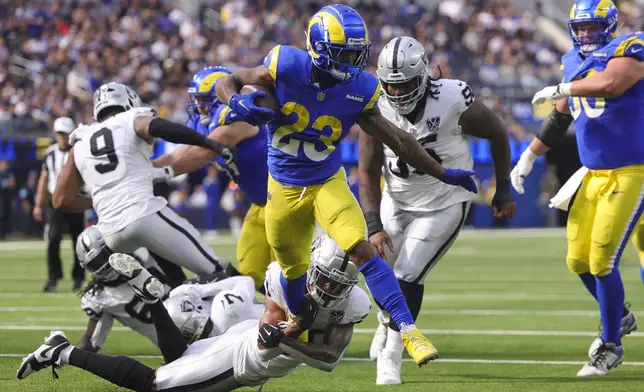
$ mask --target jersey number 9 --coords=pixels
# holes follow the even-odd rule
[[[307,158],[313,161],[318,162],[323,161],[337,148],[332,144],[339,139],[342,133],[342,125],[340,120],[334,116],[324,115],[318,117],[311,126],[311,128],[320,132],[319,141],[314,142],[295,139],[293,134],[300,133],[309,127],[310,121],[310,115],[308,110],[303,106],[295,102],[288,102],[280,109],[285,116],[296,114],[297,120],[294,124],[282,126],[276,130],[272,138],[271,145],[286,154],[293,156],[297,156],[301,145]],[[331,130],[331,135],[327,136],[321,133],[328,126]],[[285,142],[281,139],[287,139]]]
[[[119,162],[118,158],[115,152],[114,140],[110,129],[106,128],[102,128],[91,136],[90,141],[90,152],[95,157],[99,157],[106,156],[108,163],[101,163],[94,166],[95,170],[100,174],[104,174],[115,170]],[[103,147],[98,147],[100,137],[103,141]]]

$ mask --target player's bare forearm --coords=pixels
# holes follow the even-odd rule
[[[61,208],[65,211],[72,212],[82,212],[92,207],[92,203],[90,198],[85,197],[78,195],[82,182],[82,178],[78,170],[75,165],[74,158],[74,150],[72,149],[69,154],[68,158],[58,178],[55,190],[52,196],[52,203],[55,209]]]
[[[359,197],[362,210],[366,213],[371,212],[378,212],[380,209],[381,193],[380,181],[383,162],[383,156],[382,145],[380,141],[364,132],[361,132],[359,136],[359,150],[358,168],[359,190]]]
[[[265,65],[261,65],[257,67],[239,70],[230,75],[225,76],[218,80],[215,91],[216,96],[221,102],[228,103],[233,95],[238,93],[244,85],[259,85],[269,87],[274,87],[274,80]]]
[[[632,87],[638,82],[644,78],[644,63],[632,57],[618,57],[610,60],[605,70],[592,75],[586,78],[572,82],[570,89],[570,96],[589,97],[606,97],[610,98],[619,96]]]
[[[494,164],[496,179],[509,181],[510,177],[511,154],[508,136],[504,124],[489,108],[479,101],[474,101],[468,109],[461,115],[459,123],[464,134],[488,140]]]
[[[39,178],[36,195],[35,200],[35,206],[44,207],[44,197],[45,199],[46,186],[48,178],[48,174],[47,169],[41,169],[41,174]]]
[[[389,147],[394,153],[416,169],[434,177],[439,179],[443,179],[444,168],[426,152],[420,143],[410,134],[398,128],[381,115],[380,110],[376,107],[362,113],[357,122],[366,133],[377,138]]]
[[[194,171],[199,169],[209,164],[217,155],[214,151],[202,147],[190,146],[185,152],[178,154],[170,165],[174,172],[175,176]]]

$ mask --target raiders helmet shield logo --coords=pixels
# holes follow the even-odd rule
[[[190,301],[186,299],[183,299],[180,304],[180,308],[182,312],[191,312],[195,310],[195,305]]]
[[[342,310],[332,310],[329,319],[330,324],[340,324],[344,316],[345,312]]]

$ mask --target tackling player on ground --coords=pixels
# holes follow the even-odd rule
[[[361,133],[359,150],[360,200],[366,218],[370,242],[376,246],[382,256],[386,258],[386,250],[393,251],[387,258],[392,267],[415,321],[420,311],[424,292],[423,283],[428,273],[449,249],[457,237],[464,222],[474,195],[461,188],[451,186],[408,166],[404,159],[398,156],[374,137]],[[412,135],[439,162],[453,168],[472,170],[473,165],[468,136],[489,139],[495,169],[497,186],[492,206],[495,217],[502,219],[512,218],[517,207],[510,193],[510,149],[507,134],[503,124],[482,102],[476,101],[470,87],[463,81],[447,79],[432,79],[430,66],[423,45],[414,38],[402,36],[392,39],[379,54],[377,75],[384,89],[379,106],[384,117],[392,123]],[[377,359],[377,384],[400,384],[403,347],[398,327],[380,312],[378,318],[381,322],[370,351],[371,359]],[[385,168],[385,186],[382,198],[379,177],[383,164]]]
[[[566,262],[571,271],[579,276],[588,290],[599,303],[602,325],[601,342],[593,352],[588,363],[578,372],[578,376],[604,375],[623,361],[624,353],[620,338],[625,329],[619,325],[629,315],[624,306],[624,289],[618,266],[624,249],[644,211],[644,133],[641,129],[644,122],[644,114],[639,110],[644,92],[644,34],[638,33],[628,34],[617,37],[618,12],[611,0],[579,0],[572,6],[568,24],[574,48],[562,57],[564,80],[561,84],[544,88],[535,95],[532,103],[541,103],[547,100],[556,101],[554,110],[545,121],[539,134],[524,153],[512,173],[513,185],[522,194],[524,177],[528,175],[537,156],[542,155],[559,140],[574,120],[581,163],[590,170],[583,178],[571,205],[567,225],[568,252]],[[635,319],[631,316],[627,321],[634,325]]]
[[[222,336],[202,340],[187,346],[178,330],[159,301],[159,284],[130,257],[114,255],[109,261],[117,271],[130,278],[129,282],[133,288],[155,311],[155,325],[159,332],[159,340],[167,343],[160,346],[166,363],[156,371],[128,357],[91,353],[71,345],[62,331],[54,331],[36,351],[24,359],[17,373],[19,380],[45,368],[69,365],[83,369],[122,387],[142,392],[205,390],[223,392],[246,386],[258,386],[273,378],[287,376],[301,364],[331,372],[340,362],[353,334],[354,325],[360,323],[368,314],[371,306],[368,295],[358,287],[358,269],[329,237],[324,236],[315,241],[311,253],[311,264],[307,286],[308,293],[303,300],[297,323],[286,322],[291,316],[281,289],[281,270],[277,263],[271,265],[266,273],[266,304],[260,320],[248,320],[233,326]]]
[[[393,272],[366,238],[366,224],[359,206],[349,188],[343,168],[339,144],[354,123],[381,140],[412,166],[446,182],[476,191],[470,170],[446,169],[436,162],[411,135],[395,127],[380,114],[377,104],[381,86],[377,78],[363,70],[367,64],[371,45],[364,19],[352,8],[345,5],[325,6],[311,18],[307,30],[307,51],[280,44],[271,50],[262,66],[238,71],[221,79],[216,85],[216,94],[220,101],[226,103],[245,121],[258,124],[267,122],[269,143],[268,165],[269,169],[268,198],[265,212],[267,237],[283,273],[282,283],[289,311],[296,316],[305,291],[309,247],[315,228],[315,222],[348,253],[363,274],[373,296],[391,315],[403,334],[403,342],[412,357],[420,366],[437,357],[436,349],[417,329]],[[258,91],[243,95],[239,93],[244,85],[258,85],[273,88],[281,109],[279,113],[256,105],[254,99],[266,93]]]
[[[170,166],[175,176],[196,170],[212,162],[215,167],[227,174],[231,181],[237,183],[251,204],[245,217],[237,244],[237,257],[240,274],[251,276],[254,280],[256,289],[262,291],[265,272],[273,258],[270,246],[267,241],[264,217],[264,207],[266,203],[268,174],[267,161],[267,137],[265,128],[251,125],[243,121],[227,106],[221,103],[215,96],[215,86],[220,78],[233,72],[224,67],[214,66],[199,71],[191,80],[188,92],[191,102],[186,105],[191,116],[188,126],[212,140],[236,146],[238,153],[235,162],[228,163],[211,149],[187,145],[181,146],[169,153],[163,155],[152,162],[155,167]]]

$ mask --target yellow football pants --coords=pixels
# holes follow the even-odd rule
[[[260,289],[263,284],[268,266],[273,261],[273,256],[271,248],[267,240],[265,222],[265,207],[253,203],[245,217],[241,230],[240,236],[238,240],[236,253],[239,264],[239,270],[241,274],[252,277],[255,283],[256,289]]]
[[[598,170],[587,173],[571,207],[567,225],[568,252],[566,262],[571,271],[577,274],[590,273],[597,276],[606,276],[618,263],[626,244],[638,225],[644,208],[644,165],[635,165],[612,170]]]
[[[358,243],[366,239],[366,223],[358,203],[348,186],[345,172],[342,168],[322,184],[304,187],[286,186],[269,177],[268,188],[268,201],[266,207],[266,230],[268,241],[281,268],[285,277],[290,280],[305,275],[310,263],[310,249],[316,220],[325,232],[345,251],[349,251]]]

